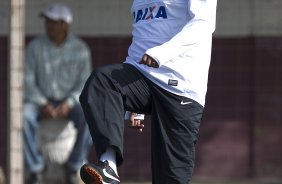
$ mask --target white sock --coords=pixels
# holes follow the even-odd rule
[[[112,148],[114,147],[108,147],[106,151],[101,155],[100,160],[101,161],[105,162],[103,161],[107,160],[108,162],[110,167],[114,170],[117,175],[118,175],[116,163],[116,153],[114,149]]]

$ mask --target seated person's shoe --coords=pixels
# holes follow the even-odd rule
[[[30,173],[26,182],[26,184],[42,184],[43,182],[43,177],[42,173]]]
[[[65,180],[66,184],[79,184],[80,180],[78,176],[78,174],[76,170],[73,170],[68,167],[67,164],[64,164],[65,174]]]
[[[99,161],[99,163],[97,164],[85,164],[81,167],[80,172],[81,179],[82,179],[84,183],[89,184],[120,184],[120,182],[119,178],[111,167],[109,166],[108,161],[104,161],[104,162]]]

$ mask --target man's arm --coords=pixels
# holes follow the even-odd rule
[[[78,54],[82,55],[80,57],[79,64],[79,68],[77,68],[79,71],[79,75],[76,84],[74,85],[72,90],[69,96],[66,100],[66,103],[70,106],[68,107],[72,107],[76,104],[79,104],[79,96],[84,85],[91,72],[92,68],[91,54],[89,49],[86,45],[85,48],[81,49],[82,50],[81,53]]]
[[[47,104],[47,100],[45,96],[42,94],[40,90],[36,84],[36,75],[37,71],[36,63],[38,62],[36,59],[36,55],[35,57],[36,52],[35,47],[36,49],[36,45],[33,41],[27,48],[25,56],[24,78],[24,82],[25,94],[24,98],[26,102],[29,102],[37,105],[40,106]]]
[[[206,38],[211,36],[215,29],[216,8],[217,0],[189,0],[190,6],[190,10],[189,8],[190,13],[194,15],[194,18],[189,21],[182,29],[182,30],[171,39],[167,42],[159,46],[157,46],[147,50],[146,54],[157,63],[151,67],[159,66],[184,53],[191,47],[195,47],[195,45],[203,40],[208,39]]]

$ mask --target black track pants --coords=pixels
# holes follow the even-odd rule
[[[187,184],[190,180],[194,169],[195,153],[195,144],[197,140],[198,132],[203,110],[203,107],[196,102],[190,99],[172,94],[158,87],[147,79],[135,68],[127,64],[116,64],[97,68],[90,76],[85,85],[80,97],[80,101],[90,130],[98,158],[105,151],[107,147],[112,146],[117,150],[117,164],[120,165],[123,160],[123,142],[124,120],[124,112],[129,111],[147,114],[151,114],[152,123],[152,174],[153,184]]]

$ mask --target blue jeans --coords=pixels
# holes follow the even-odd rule
[[[40,149],[39,142],[39,136],[38,127],[40,126],[39,121],[39,107],[30,103],[25,103],[23,111],[24,111],[23,115],[24,123],[23,130],[24,128],[24,139],[25,143],[24,152],[24,156],[26,168],[31,172],[40,172],[44,169],[45,165],[43,156]],[[69,119],[73,122],[75,127],[77,130],[77,137],[72,151],[70,155],[66,164],[68,168],[75,171],[79,169],[83,163],[83,162],[87,160],[88,154],[89,149],[92,143],[91,137],[88,128],[87,124],[85,121],[82,109],[81,109],[80,105],[75,105],[71,110],[69,115]]]

